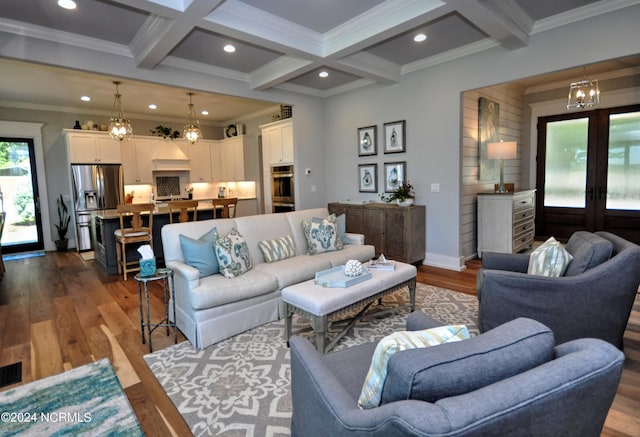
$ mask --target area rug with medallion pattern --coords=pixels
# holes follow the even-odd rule
[[[196,436],[245,437],[256,436],[290,436],[291,401],[290,394],[290,355],[284,339],[285,335],[284,319],[253,329],[199,351],[186,342],[155,352],[144,357],[148,365]],[[421,310],[445,324],[466,324],[472,336],[477,334],[477,297],[418,283],[416,293],[416,309]],[[404,329],[408,311],[389,316],[360,321],[332,350],[338,350],[366,342],[377,341],[390,333]],[[385,297],[381,305],[391,307],[405,304],[408,293],[400,291]],[[307,320],[295,316],[293,329],[294,333],[308,326]],[[313,332],[308,330],[297,334],[306,336],[313,342]]]

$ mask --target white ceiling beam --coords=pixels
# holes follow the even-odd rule
[[[320,65],[312,61],[303,59],[283,56],[253,71],[250,76],[250,87],[254,90],[264,90],[281,84],[293,78],[308,72]]]
[[[529,34],[533,26],[533,21],[515,2],[508,0],[483,0],[471,2],[467,0],[448,0],[448,4],[455,8],[458,12],[493,39],[497,41],[504,47],[511,50],[517,49],[528,45],[529,39]]]
[[[152,69],[162,62],[181,41],[193,30],[203,17],[221,4],[225,0],[192,0],[181,14],[172,14],[173,18],[153,14],[149,16],[141,28],[136,34],[129,45],[137,67],[141,68]]]
[[[434,20],[452,11],[445,2],[438,0],[387,0],[366,12],[348,21],[326,33],[323,37],[323,57],[337,58],[349,55],[397,34],[411,29],[429,20]]]
[[[278,52],[293,56],[316,58],[321,58],[323,52],[322,35],[304,27],[235,0],[227,0],[211,13],[200,23],[200,27],[243,41],[253,44]]]
[[[349,56],[333,61],[328,65],[340,70],[385,84],[390,84],[399,83],[401,76],[401,66],[397,64],[387,61],[376,56],[365,52],[359,52]]]

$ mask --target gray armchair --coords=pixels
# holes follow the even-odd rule
[[[622,350],[624,333],[640,283],[640,247],[616,235],[606,232],[592,233],[581,231],[573,234],[565,247],[574,257],[563,277],[536,276],[527,274],[529,255],[515,254],[483,253],[483,268],[479,271],[477,279],[477,295],[479,302],[478,327],[483,333],[517,317],[525,317],[537,320],[553,330],[557,343],[586,337],[603,339]]]
[[[291,338],[292,436],[318,437],[363,436],[397,437],[416,436],[520,436],[524,435],[599,436],[617,388],[622,370],[624,354],[611,345],[598,339],[582,339],[556,346],[551,331],[536,321],[522,318],[503,325],[489,332],[467,340],[425,348],[398,352],[390,360],[382,394],[382,405],[365,411],[358,408],[357,400],[377,343],[361,345],[321,356],[309,341],[301,337]],[[409,316],[407,329],[413,330],[441,325],[419,311]]]

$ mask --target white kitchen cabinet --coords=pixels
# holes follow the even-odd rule
[[[75,164],[90,164],[94,163],[107,164],[117,164],[121,163],[121,157],[120,142],[111,138],[107,133],[102,132],[66,130],[65,133],[69,154],[70,163]]]
[[[285,164],[292,164],[294,161],[293,119],[284,120],[260,126],[262,133],[263,156],[267,156],[267,161],[270,165]]]
[[[212,142],[203,140],[189,145],[190,175],[190,182],[207,182],[212,181],[212,168],[211,151],[213,147]]]
[[[483,252],[488,251],[507,253],[516,253],[526,248],[530,248],[534,240],[535,232],[535,190],[527,190],[518,192],[505,194],[497,193],[486,193],[478,194],[478,211],[477,220],[478,244],[477,251],[480,258]]]
[[[219,146],[219,153],[221,166],[220,169],[220,177],[222,181],[241,181],[245,179],[244,158],[244,136],[240,136],[230,138],[220,141]]]
[[[154,153],[156,148],[157,140],[149,138],[134,138],[121,142],[121,149],[123,169],[124,184],[153,184],[152,169]]]

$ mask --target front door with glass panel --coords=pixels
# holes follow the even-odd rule
[[[577,230],[606,230],[640,243],[640,104],[628,107],[606,109],[539,118],[538,127],[537,186],[538,191],[536,228],[538,235],[567,238]]]

